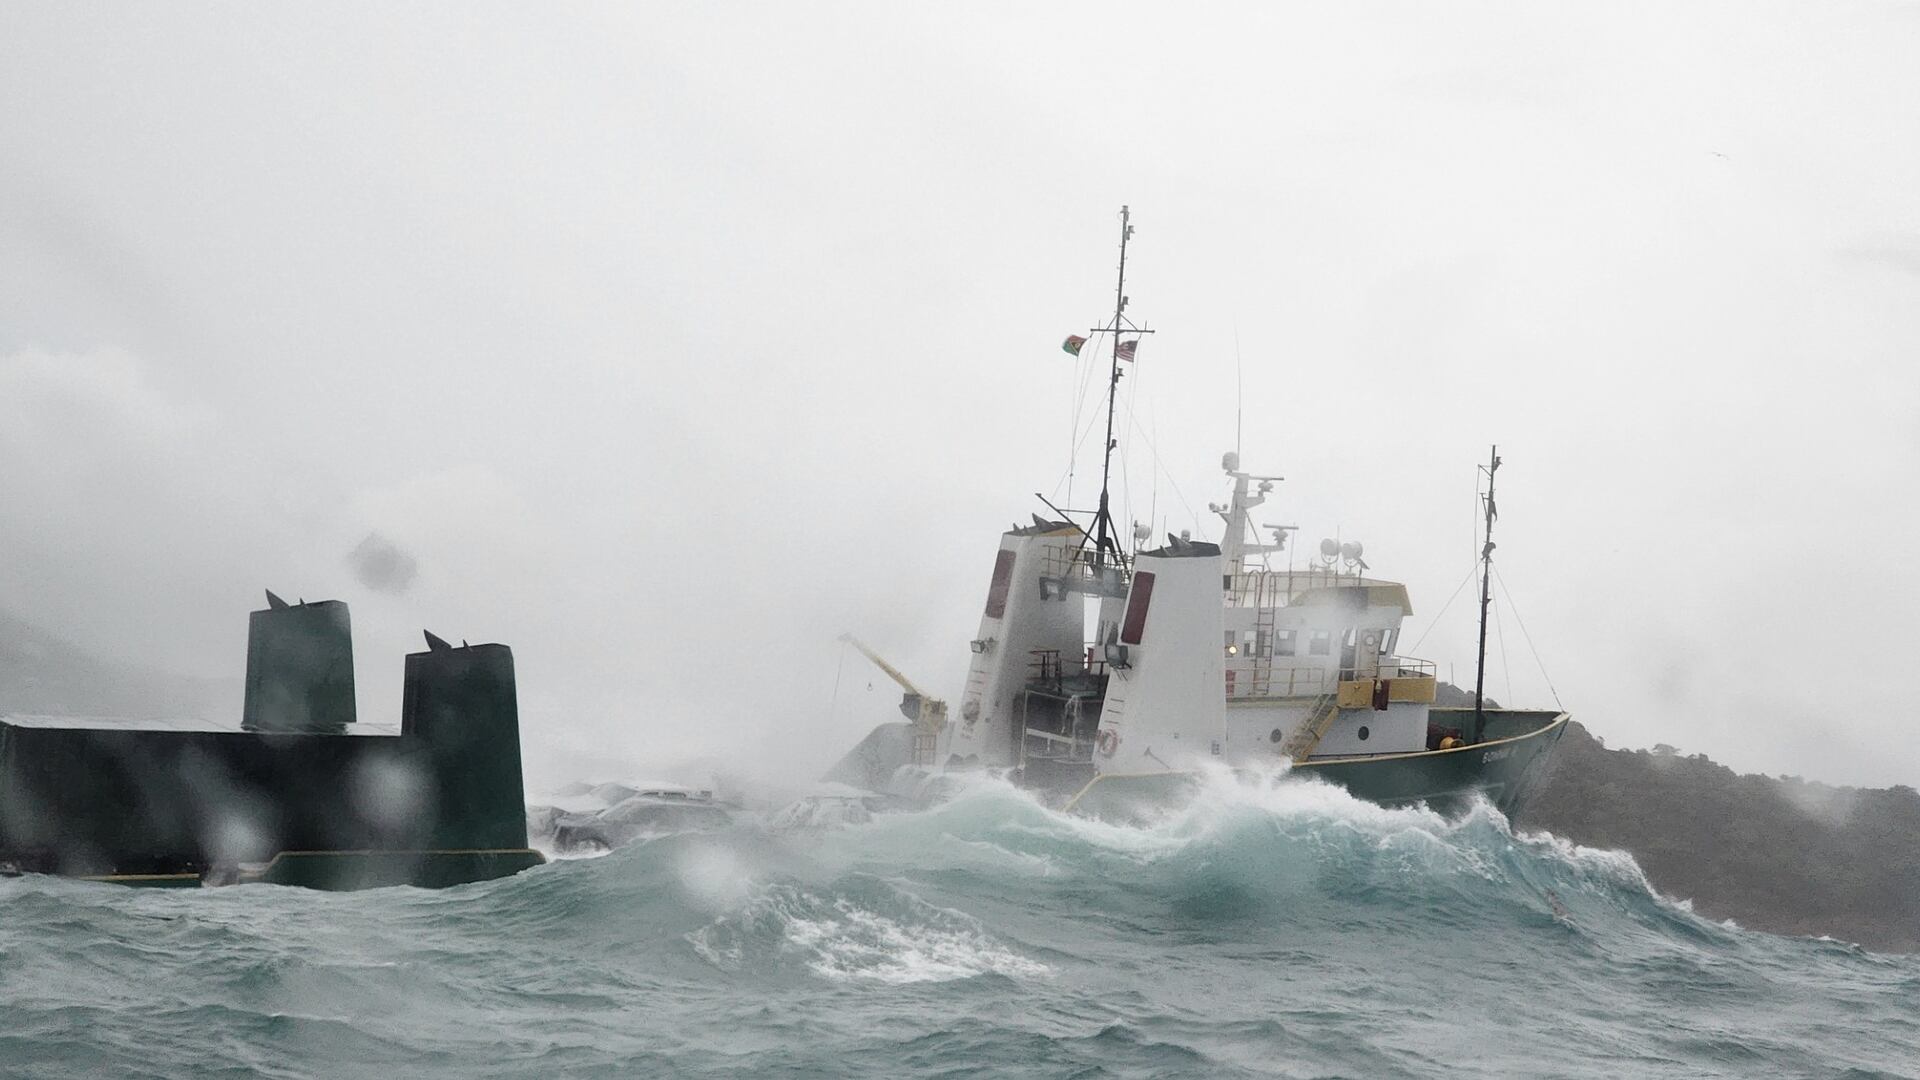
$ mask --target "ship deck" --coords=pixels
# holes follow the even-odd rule
[[[323,732],[260,732],[244,728],[238,721],[220,721],[201,718],[142,718],[81,716],[38,714],[0,714],[0,725],[37,730],[82,730],[107,731],[294,735],[338,735],[368,737],[398,737],[401,733],[399,725],[356,722],[344,725],[338,730]]]

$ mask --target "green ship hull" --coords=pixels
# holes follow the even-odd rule
[[[1474,744],[1450,749],[1368,757],[1310,760],[1295,767],[1293,774],[1342,786],[1358,798],[1388,806],[1426,805],[1446,815],[1462,812],[1477,798],[1483,798],[1505,814],[1512,815],[1542,774],[1541,765],[1564,732],[1569,715],[1554,711],[1487,710],[1484,738]],[[1097,817],[1135,818],[1152,808],[1174,804],[1192,795],[1198,781],[1192,773],[1161,772],[1142,774],[1102,774],[1085,783],[1066,803],[1067,809]],[[1457,718],[1461,726],[1471,725],[1472,709],[1434,709],[1435,723]]]

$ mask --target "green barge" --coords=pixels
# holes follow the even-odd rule
[[[510,875],[543,862],[527,841],[513,656],[505,644],[453,645],[427,633],[427,650],[406,656],[404,693],[399,726],[356,722],[349,612],[342,601],[287,604],[268,592],[269,607],[251,614],[245,700],[239,722],[8,715],[0,718],[0,874],[44,873],[147,887],[269,883],[335,890],[401,885],[440,887]]]

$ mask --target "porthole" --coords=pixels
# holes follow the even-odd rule
[[[1368,739],[1370,735],[1370,728],[1362,724],[1358,729],[1357,735],[1360,740],[1364,741]]]
[[[1280,743],[1284,737],[1281,729],[1275,727],[1270,734],[1270,741],[1276,744]]]

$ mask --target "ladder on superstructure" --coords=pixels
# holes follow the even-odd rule
[[[1309,708],[1306,719],[1292,731],[1280,751],[1297,765],[1306,760],[1324,737],[1340,710],[1338,703],[1338,690],[1337,685],[1318,696]]]
[[[1276,626],[1274,609],[1263,605],[1257,607],[1254,623],[1254,658],[1250,695],[1256,698],[1270,697],[1273,665],[1273,653]],[[1258,604],[1264,599],[1257,590],[1255,599]]]
[[[918,766],[931,766],[937,759],[939,730],[928,725],[914,724],[912,728],[913,740],[912,750],[913,754],[912,763]]]

